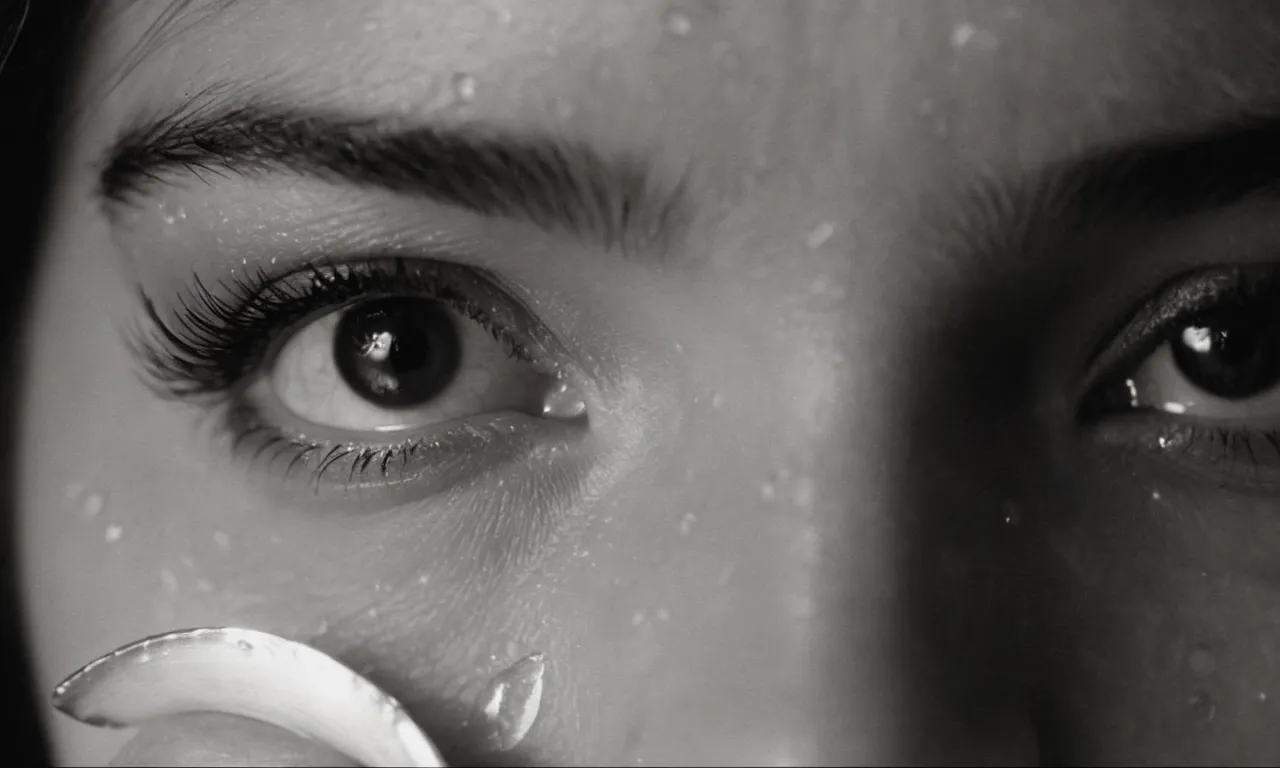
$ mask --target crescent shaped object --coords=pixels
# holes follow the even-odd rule
[[[207,627],[169,632],[131,643],[95,660],[66,678],[54,691],[53,704],[60,712],[89,725],[119,728],[134,727],[154,718],[190,712],[219,712],[263,721],[333,748],[365,766],[409,766],[435,768],[445,765],[431,741],[416,725],[399,702],[357,672],[310,646],[260,631],[227,627]]]

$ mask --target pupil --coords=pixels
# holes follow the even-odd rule
[[[1257,395],[1280,383],[1280,323],[1259,309],[1251,311],[1247,308],[1235,308],[1211,314],[1184,328],[1179,336],[1172,341],[1175,362],[1182,373],[1199,388],[1217,397],[1239,399]]]
[[[347,310],[338,323],[334,341],[334,356],[337,369],[347,385],[363,398],[380,407],[403,408],[425,404],[446,388],[457,374],[461,358],[461,350],[456,327],[448,310],[436,300],[406,297],[390,297],[363,302]]]

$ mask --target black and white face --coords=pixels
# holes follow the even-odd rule
[[[176,627],[232,624],[298,638],[349,662],[401,699],[453,763],[482,759],[463,724],[481,685],[521,657],[541,650],[547,663],[540,717],[506,762],[537,764],[948,762],[1263,763],[1280,759],[1275,710],[1280,704],[1280,229],[1277,218],[1280,5],[1131,0],[1127,2],[516,2],[134,0],[105,3],[81,77],[31,317],[19,469],[24,590],[42,686],[121,643]],[[100,762],[120,740],[64,719],[50,719],[56,747],[66,761]]]

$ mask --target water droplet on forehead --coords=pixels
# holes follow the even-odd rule
[[[948,38],[951,46],[956,52],[967,49],[982,51],[990,51],[996,48],[998,44],[997,37],[992,31],[980,28],[970,22],[965,21],[954,26]]]
[[[480,692],[476,698],[474,720],[483,730],[482,737],[487,748],[493,751],[506,751],[514,748],[523,740],[536,721],[539,713],[544,684],[545,658],[543,653],[534,653],[521,659],[494,677]]]
[[[84,497],[82,509],[83,514],[86,519],[94,519],[106,509],[106,498],[105,494],[99,493],[90,493]]]
[[[811,249],[817,249],[829,241],[834,234],[835,230],[835,225],[831,222],[823,222],[815,227],[807,234],[805,242],[807,247]]]
[[[696,514],[689,512],[683,515],[680,522],[679,529],[681,535],[686,537],[690,535],[694,522],[696,522]]]
[[[673,8],[666,11],[663,15],[662,22],[665,29],[671,34],[680,37],[686,36],[692,31],[692,19],[682,10]]]
[[[451,86],[455,97],[460,103],[470,103],[476,97],[477,84],[476,79],[471,75],[464,73],[458,73],[453,77]]]
[[[114,543],[120,540],[123,534],[123,528],[115,524],[107,526],[104,532],[104,538],[109,543]]]

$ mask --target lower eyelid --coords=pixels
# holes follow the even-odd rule
[[[279,492],[294,500],[302,490],[311,501],[328,498],[362,502],[375,509],[429,498],[475,482],[492,473],[526,465],[531,459],[550,456],[571,463],[582,461],[589,452],[590,432],[585,421],[556,421],[510,412],[456,421],[406,435],[403,439],[381,442],[373,435],[364,443],[351,442],[324,429],[292,434],[251,409],[231,407],[225,419],[235,461],[245,462],[262,490]]]
[[[1201,483],[1206,481],[1244,493],[1271,494],[1280,489],[1280,429],[1260,429],[1180,418],[1176,420],[1161,412],[1143,411],[1103,420],[1086,428],[1086,437],[1101,444],[1126,451],[1135,456],[1164,465],[1173,473],[1172,481],[1191,479]]]

